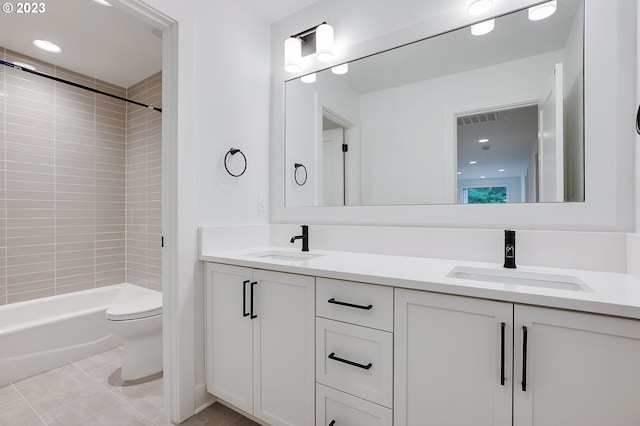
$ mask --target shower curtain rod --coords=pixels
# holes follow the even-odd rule
[[[7,66],[11,68],[19,70],[43,77],[49,79],[62,83],[93,92],[99,94],[107,96],[127,102],[135,104],[139,106],[157,111],[161,113],[162,109],[148,105],[132,100],[112,94],[96,89],[76,83],[26,68],[17,65],[0,59],[0,64]]]

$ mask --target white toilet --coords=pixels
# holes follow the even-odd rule
[[[124,340],[124,350],[121,374],[121,379],[125,381],[134,380],[154,374],[162,371],[162,292],[151,292],[147,294],[116,303],[107,309],[106,314],[107,322],[113,334],[120,337]]]

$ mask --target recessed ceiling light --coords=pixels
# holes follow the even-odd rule
[[[43,50],[53,53],[61,53],[62,49],[57,45],[49,41],[45,40],[34,40],[33,43],[35,46]]]
[[[485,138],[483,139],[479,139],[478,142],[481,143],[485,143],[489,142],[489,139]]]
[[[528,18],[532,21],[536,21],[544,19],[554,14],[557,9],[557,0],[554,0],[532,7],[528,9]]]
[[[331,68],[332,72],[335,74],[339,75],[346,74],[348,71],[348,63],[344,63],[346,64],[339,65]]]
[[[457,175],[461,175],[463,173],[461,172],[457,172]]]
[[[492,8],[492,0],[475,0],[468,6],[467,10],[470,15],[479,15],[484,13],[488,11]]]
[[[94,0],[94,2],[100,5],[105,6],[113,6],[110,3],[104,0]]]
[[[505,172],[505,169],[500,169],[497,171],[501,172]]]
[[[469,164],[473,164],[471,165],[476,164],[477,164],[477,161],[473,160],[475,161],[469,161]]]
[[[480,176],[481,179],[485,179],[485,176]]]
[[[314,83],[316,80],[316,73],[312,73],[301,77],[301,81],[305,83]]]
[[[23,69],[28,69],[34,71],[37,69],[32,65],[21,62],[19,62],[15,61],[17,62],[12,62],[13,64],[14,65]]]
[[[495,20],[491,19],[471,26],[471,31],[472,35],[477,36],[481,36],[490,33],[495,27]]]

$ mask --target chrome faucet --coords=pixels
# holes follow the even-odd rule
[[[505,236],[504,259],[504,268],[516,268],[515,255],[516,255],[515,248],[515,236],[516,232],[512,230],[505,230]]]
[[[302,239],[302,251],[305,252],[309,251],[309,247],[308,244],[309,240],[308,231],[308,225],[301,225],[302,231],[302,235],[298,235],[291,238],[290,242],[293,243],[298,239]]]

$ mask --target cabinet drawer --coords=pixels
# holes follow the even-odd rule
[[[393,368],[392,349],[392,333],[321,318],[316,318],[316,381],[323,384],[390,408],[392,407]]]
[[[335,426],[349,425],[350,426],[392,426],[392,411],[389,409],[353,396],[319,384],[316,384],[316,426],[329,426],[333,421]]]
[[[323,317],[388,331],[393,331],[393,288],[384,286],[322,278],[318,278],[316,289],[316,315]]]

